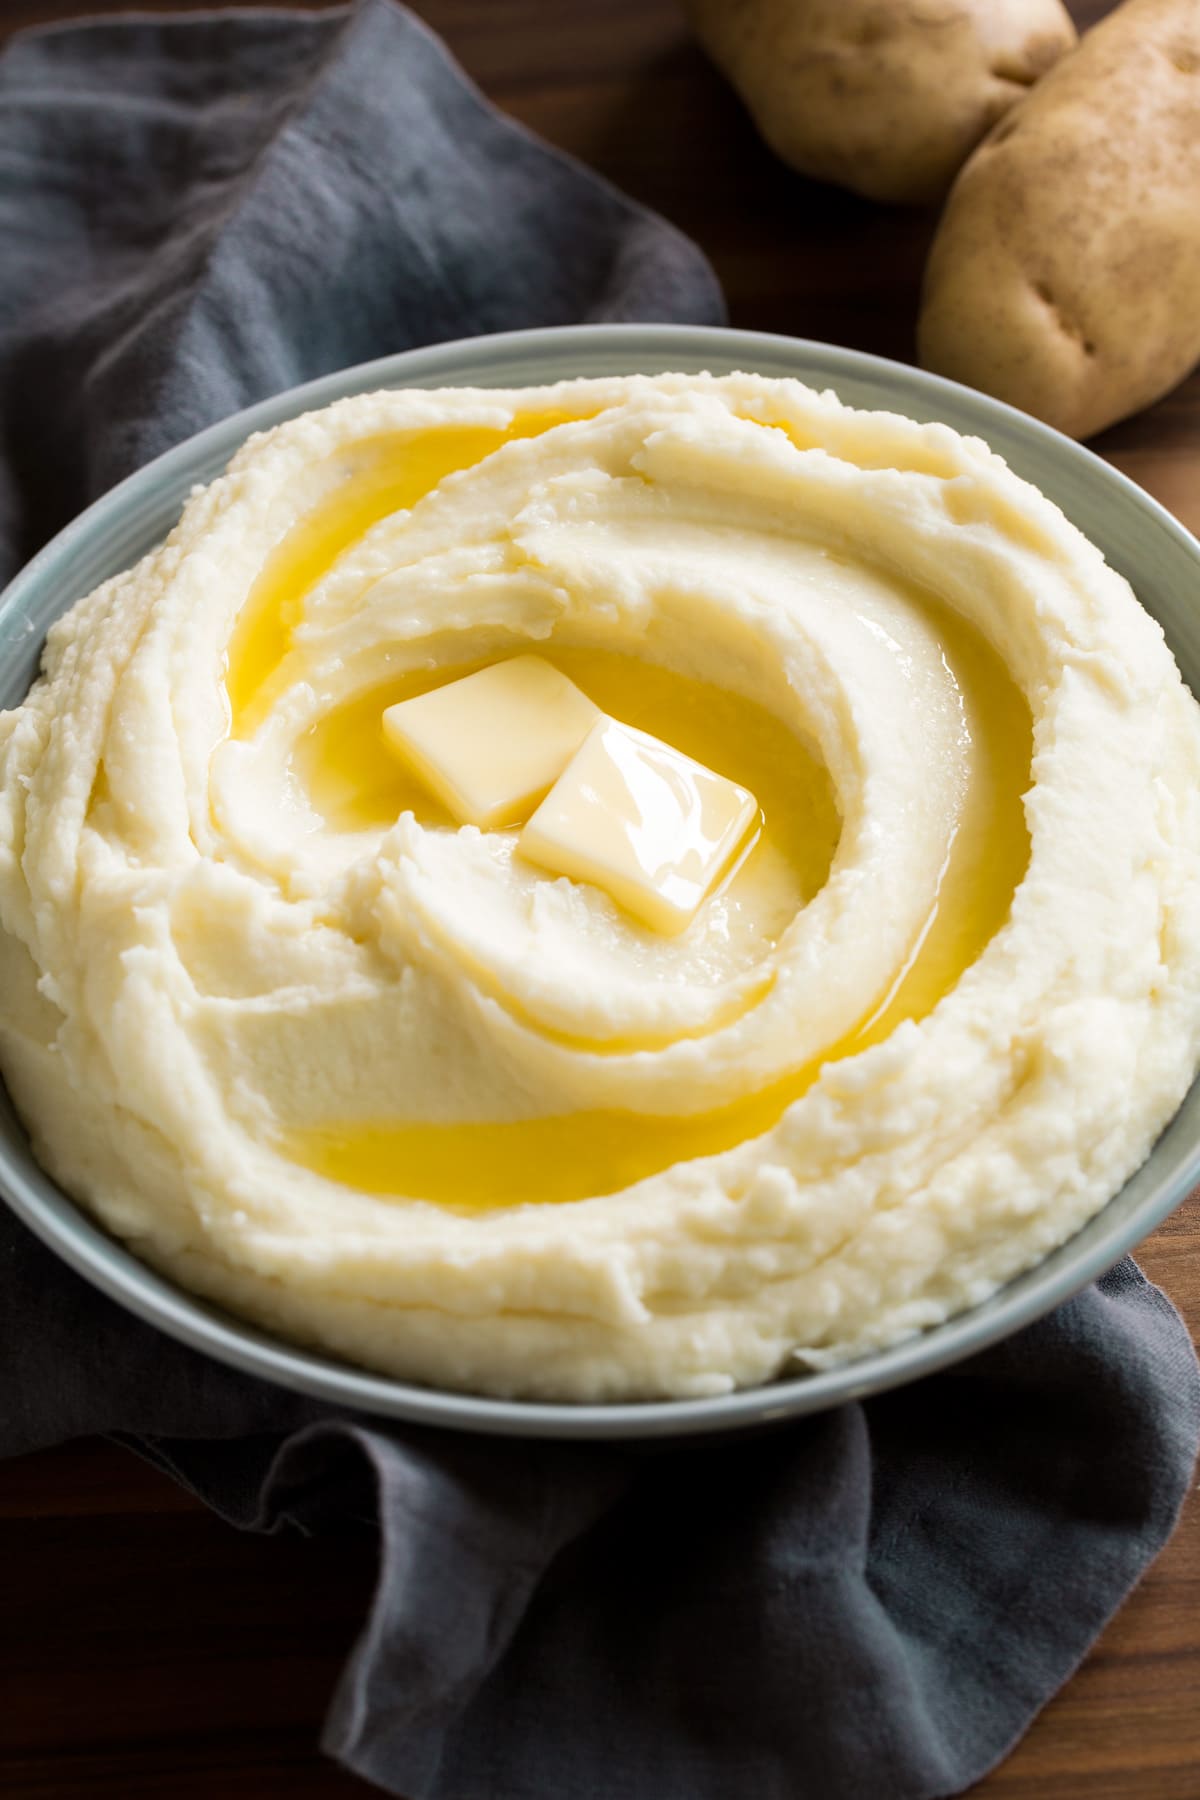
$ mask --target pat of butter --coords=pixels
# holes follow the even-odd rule
[[[538,656],[524,654],[488,667],[386,709],[382,720],[385,737],[458,821],[485,829],[521,822],[562,773],[598,717],[598,708],[564,675]]]
[[[518,848],[528,859],[554,872],[599,886],[631,914],[660,933],[675,935],[687,926],[739,847],[758,811],[754,795],[655,738],[602,716],[521,834]]]

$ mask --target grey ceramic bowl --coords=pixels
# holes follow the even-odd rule
[[[45,548],[0,596],[0,708],[18,703],[32,681],[47,626],[73,602],[158,543],[174,523],[191,486],[214,477],[249,433],[347,395],[381,387],[461,385],[512,386],[615,373],[746,369],[832,388],[848,403],[944,422],[987,440],[1016,471],[1047,493],[1131,582],[1143,603],[1162,625],[1187,681],[1200,694],[1200,546],[1162,507],[1092,454],[1023,414],[945,380],[874,357],[807,341],[739,331],[665,326],[597,326],[514,333],[435,346],[336,373],[239,413],[169,452],[103,497]],[[1140,1171],[1094,1219],[1068,1243],[984,1304],[910,1341],[836,1369],[714,1399],[597,1407],[502,1402],[396,1382],[278,1341],[181,1291],[143,1265],[91,1221],[39,1170],[5,1096],[0,1093],[0,1193],[31,1229],[88,1281],[171,1336],[242,1370],[344,1406],[420,1422],[498,1434],[581,1438],[670,1436],[759,1425],[856,1399],[945,1367],[1002,1338],[1044,1314],[1108,1269],[1166,1216],[1200,1179],[1200,1080]]]

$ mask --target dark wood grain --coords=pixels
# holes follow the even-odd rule
[[[14,1800],[336,1800],[365,1790],[318,1756],[319,1721],[361,1616],[372,1573],[371,1551],[360,1541],[252,1538],[225,1528],[170,1482],[120,1449],[94,1441],[46,1453],[0,1470],[0,1792]],[[910,359],[919,273],[933,221],[929,214],[877,207],[792,176],[761,147],[740,106],[690,42],[671,0],[426,0],[416,8],[441,32],[472,75],[499,105],[668,215],[703,244],[724,283],[734,324],[812,336]],[[978,1800],[1194,1800],[1200,1798],[1200,1498],[1194,1492],[1176,1536],[1079,1671],[1001,1768],[973,1791]],[[1095,446],[1192,526],[1200,529],[1200,376],[1151,410],[1111,431]],[[1141,1249],[1143,1263],[1200,1333],[1200,1200],[1194,1198]],[[78,12],[71,0],[4,0],[0,34]],[[1096,2],[1072,8],[1084,24],[1110,9]],[[90,12],[116,12],[110,0],[89,0]]]

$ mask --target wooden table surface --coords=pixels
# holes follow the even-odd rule
[[[126,1452],[94,1440],[0,1469],[0,1566],[6,1598],[0,1641],[0,1791],[11,1800],[136,1800],[319,1800],[368,1791],[320,1758],[315,1746],[322,1710],[361,1615],[373,1568],[362,1544],[266,1540],[237,1534]],[[734,325],[804,335],[911,360],[916,292],[931,216],[880,208],[792,176],[760,146],[738,105],[692,44],[672,0],[422,0],[418,7],[498,105],[668,216],[704,246],[724,284]],[[1200,1793],[1200,1504],[1194,1491],[1175,1538],[1078,1672],[1004,1765],[972,1793],[989,1800],[1196,1800]],[[1095,447],[1200,531],[1200,376],[1149,412],[1109,432]],[[1200,1205],[1195,1196],[1139,1253],[1196,1331],[1200,1330]],[[0,34],[82,10],[70,0],[4,0]],[[1072,8],[1082,25],[1109,9],[1093,3]],[[85,0],[90,12],[117,10],[106,0]]]

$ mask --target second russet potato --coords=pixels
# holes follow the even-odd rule
[[[742,94],[766,139],[793,167],[883,201],[934,201],[953,183],[926,270],[918,330],[919,359],[925,366],[1007,400],[1075,437],[1087,437],[1168,393],[1200,360],[1200,0],[1125,0],[1075,47],[1074,28],[1057,0],[683,0],[702,41]]]
[[[923,365],[1009,401],[1079,439],[1157,401],[1200,361],[1200,4],[1195,0],[1128,0],[1087,35],[970,158],[953,188],[929,258],[917,335]]]
[[[740,93],[768,144],[795,169],[879,200],[922,203],[942,198],[967,155],[987,132],[1075,42],[1075,30],[1061,0],[684,0],[685,9],[701,42]]]

